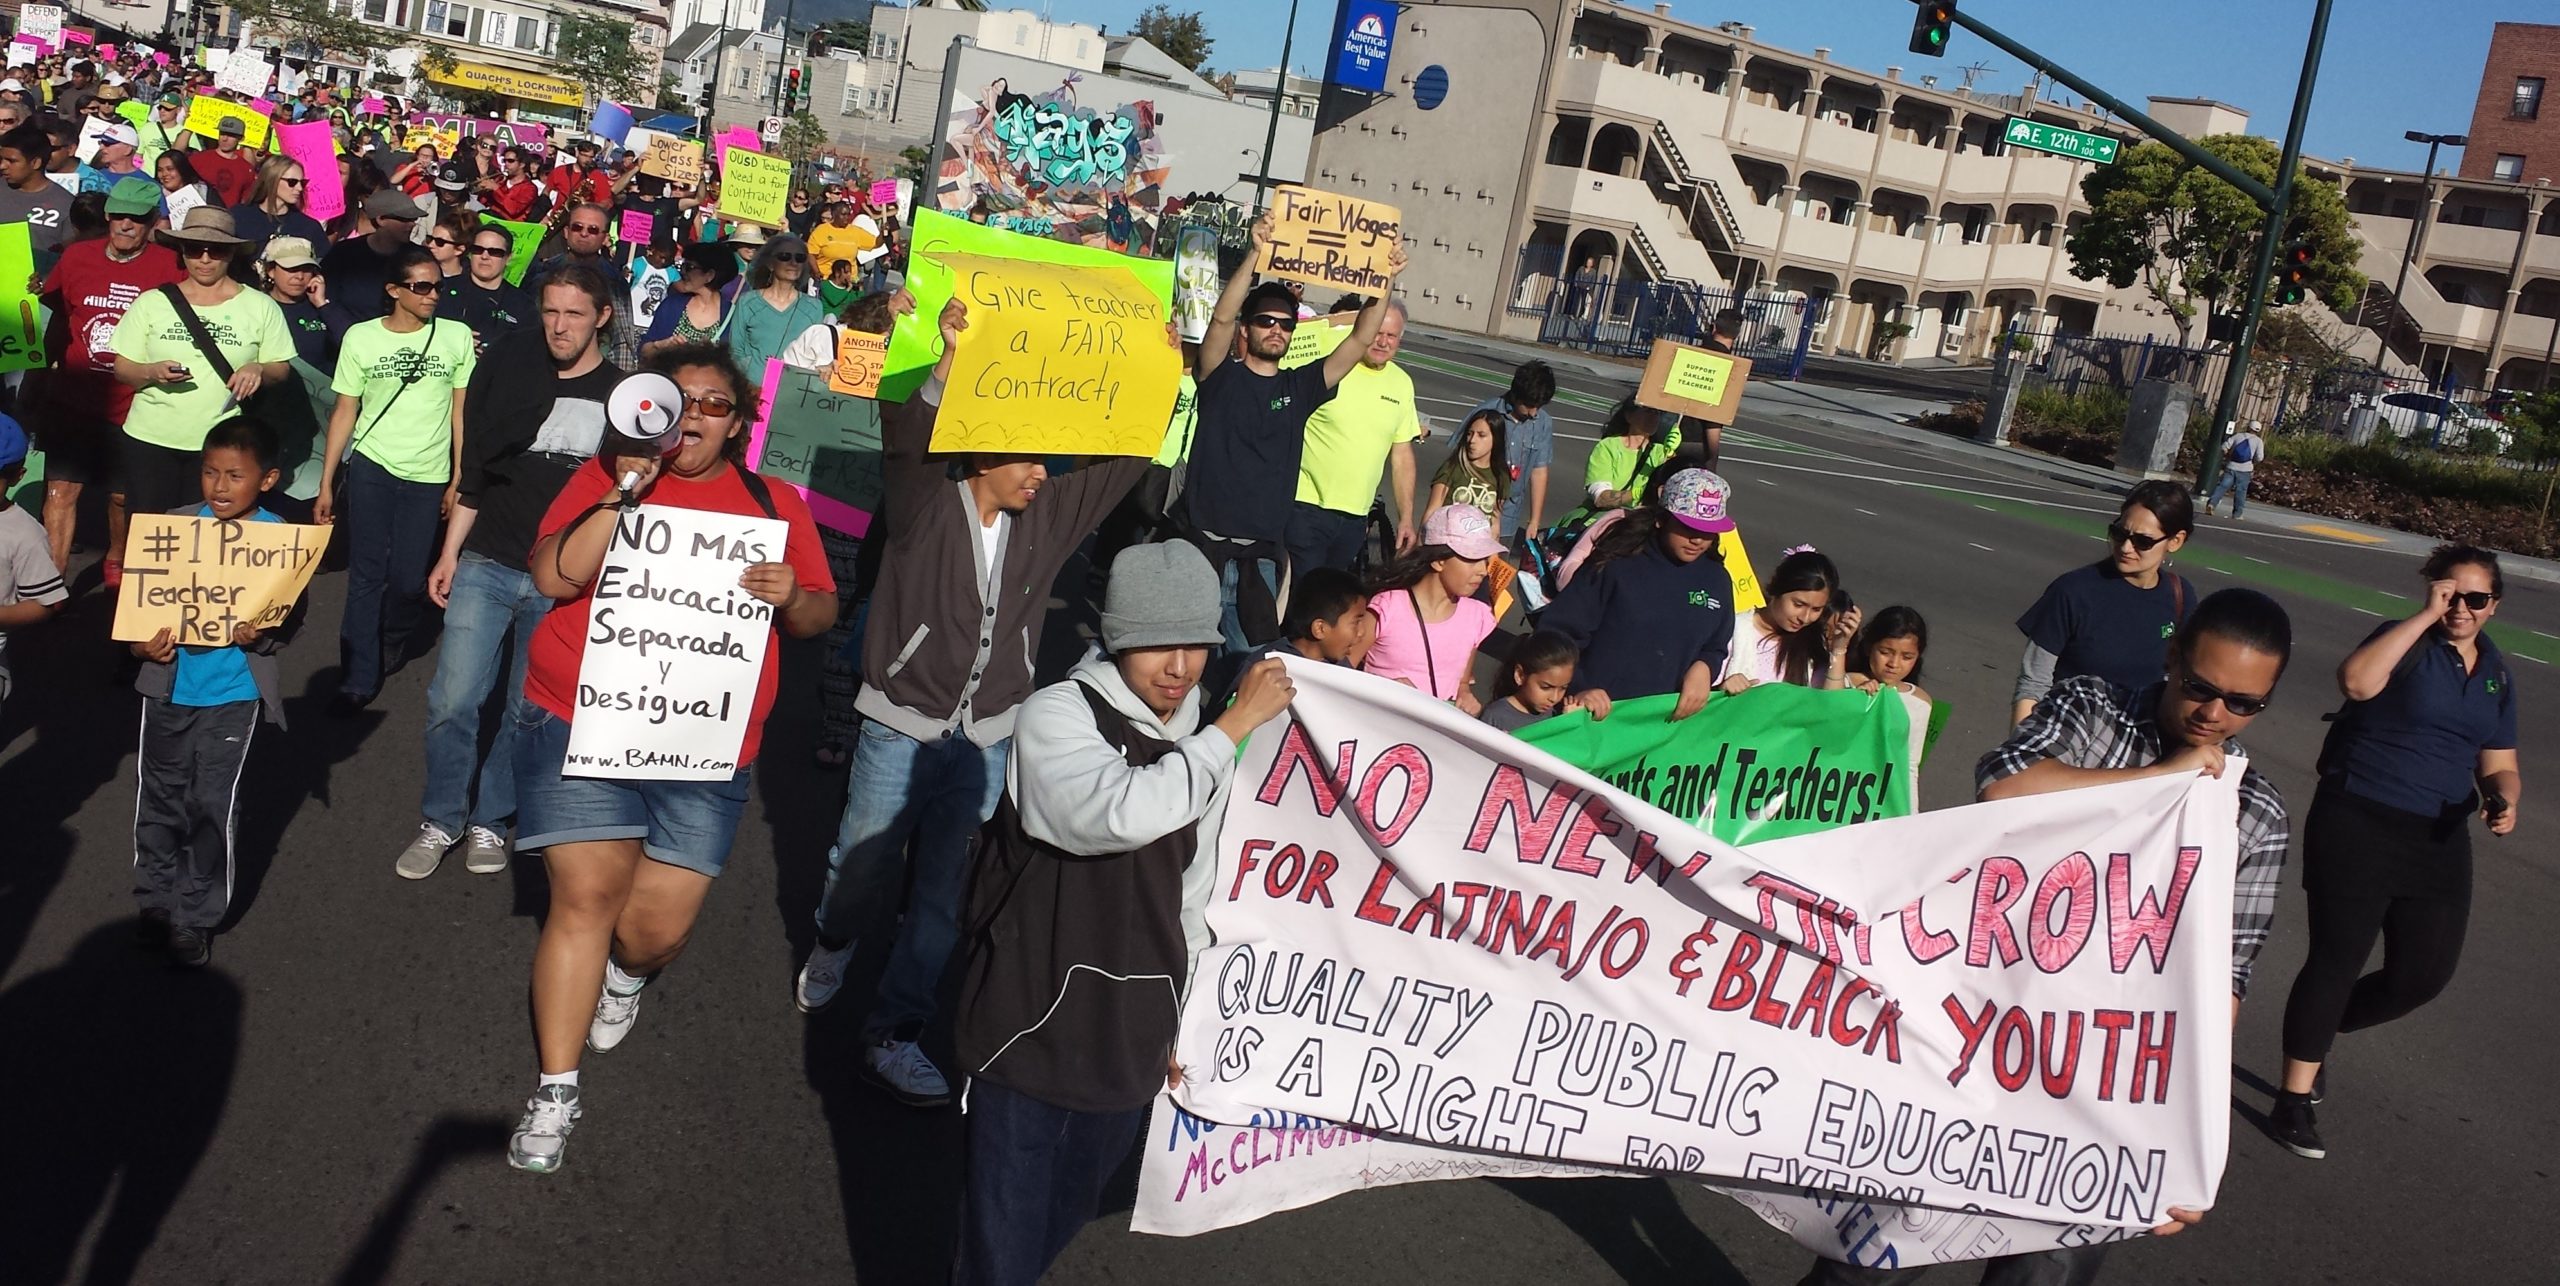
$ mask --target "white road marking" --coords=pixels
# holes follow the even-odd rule
[[[2361,607],[2355,607],[2353,610],[2366,615],[2380,618],[2384,614]]]
[[[1868,516],[1879,516],[1874,511],[1862,508],[1856,508],[1855,512]]]
[[[2218,566],[2207,566],[2203,569],[2209,572],[2228,575],[2233,574],[2226,569]]]
[[[1988,552],[1996,552],[1992,547],[1975,542],[1967,542],[1974,548]]]
[[[2263,565],[2271,565],[2270,560],[2260,557],[2252,555],[2242,555],[2251,561],[2259,563]]]
[[[1774,480],[1765,477],[1754,479],[1764,485],[1776,485]]]
[[[2525,653],[2517,653],[2516,655],[2522,656],[2526,659],[2542,664],[2548,665],[2551,664],[2541,658]]]
[[[1972,506],[1985,512],[1999,512],[1993,507],[1977,503]]]
[[[2540,630],[2532,630],[2531,632],[2541,637],[2548,639],[2560,640],[2560,635],[2556,635]]]

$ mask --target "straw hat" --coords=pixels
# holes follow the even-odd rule
[[[235,235],[235,224],[230,211],[212,205],[204,205],[188,211],[182,227],[155,231],[155,238],[163,243],[192,242],[237,246],[246,243],[246,239]]]

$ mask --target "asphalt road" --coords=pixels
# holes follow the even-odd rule
[[[11,643],[20,686],[0,725],[0,1282],[938,1282],[957,1204],[960,1116],[900,1109],[858,1082],[852,1013],[801,1018],[789,1002],[841,790],[810,764],[811,702],[782,703],[735,852],[683,961],[652,990],[630,1041],[587,1067],[587,1112],[562,1173],[538,1178],[508,1170],[500,1155],[533,1071],[523,989],[546,889],[538,864],[406,883],[389,866],[413,828],[428,658],[397,674],[372,712],[349,724],[325,718],[343,576],[329,573],[314,588],[314,627],[285,660],[295,728],[260,749],[242,827],[241,919],[203,973],[175,974],[128,946],[133,699],[111,685],[104,596]],[[2483,844],[2468,959],[2448,995],[2407,1021],[2341,1042],[2323,1119],[2332,1159],[2298,1161],[2259,1134],[2283,994],[2304,946],[2299,905],[2288,900],[2240,1024],[2230,1167],[2217,1210],[2192,1234],[2119,1251],[2111,1282],[2540,1282],[2560,1134],[2543,1077],[2560,1017],[2546,943],[2560,852],[2529,796],[2517,837]],[[1741,520],[1764,567],[1782,546],[1810,539],[1835,557],[1862,604],[1913,603],[1933,625],[1926,683],[1956,714],[1922,784],[1928,807],[1969,799],[1968,764],[1999,735],[2019,640],[2009,623],[2049,577],[2092,557],[2113,501],[2089,487],[1888,438],[1846,404],[1839,410],[1748,413],[1725,447]],[[1361,1194],[1198,1239],[1138,1238],[1118,1212],[1093,1223],[1057,1265],[1054,1282],[1786,1283],[1805,1257],[1741,1208],[1681,1181],[1442,1182]],[[2343,652],[2418,588],[2412,558],[2310,533],[2212,522],[2179,560],[2199,585],[2255,584],[2293,609],[2300,646],[2291,676],[2250,740],[2260,764],[2301,805]],[[2526,695],[2523,751],[2529,774],[2556,742],[2545,668],[2560,654],[2560,589],[2515,578],[2500,619]],[[1486,360],[1417,343],[1411,364],[1443,426],[1502,380]],[[1615,385],[1568,375],[1556,485],[1568,490]],[[811,684],[812,656],[790,652],[785,683]],[[1056,627],[1050,660],[1073,650],[1072,628]]]

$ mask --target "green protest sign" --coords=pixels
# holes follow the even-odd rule
[[[522,285],[525,274],[545,236],[545,226],[537,222],[517,222],[490,218],[487,223],[506,230],[513,240],[513,250],[508,265],[505,279],[511,285]]]
[[[34,369],[46,364],[43,342],[46,313],[29,286],[36,272],[29,224],[23,220],[0,228],[0,372]]]
[[[978,225],[963,218],[919,208],[913,224],[904,288],[916,299],[916,312],[898,318],[891,337],[879,394],[883,400],[903,401],[925,382],[940,354],[939,313],[953,293],[954,275],[943,256],[958,254],[1086,267],[1118,267],[1128,269],[1171,315],[1174,266],[1171,260],[1135,257],[1064,241]]]
[[[1869,694],[1764,683],[1735,696],[1716,695],[1701,713],[1683,722],[1669,719],[1676,695],[1617,702],[1605,722],[1577,713],[1536,722],[1517,733],[1521,739],[1727,841],[1744,845],[1916,812],[1917,740],[1907,701],[1899,693]]]
[[[817,524],[859,538],[865,535],[883,494],[881,421],[878,401],[834,390],[824,373],[789,368],[776,360],[768,363],[761,395],[766,415],[751,428],[749,458],[760,477],[794,487],[807,499]]]

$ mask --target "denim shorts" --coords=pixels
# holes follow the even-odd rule
[[[538,707],[530,707],[536,722],[520,725],[515,764],[517,782],[516,847],[527,851],[556,844],[639,839],[646,857],[717,878],[725,865],[749,795],[750,771],[741,768],[728,781],[646,781],[567,777],[560,772],[569,744],[570,722]]]

